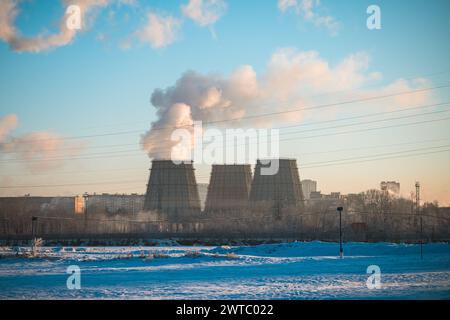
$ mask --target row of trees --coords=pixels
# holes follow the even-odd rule
[[[392,196],[385,192],[372,190],[362,193],[350,195],[340,199],[309,202],[303,207],[284,206],[282,202],[275,205],[264,205],[204,213],[200,215],[187,217],[182,214],[168,216],[162,213],[150,212],[141,212],[136,214],[122,213],[112,214],[98,211],[87,213],[89,215],[61,213],[54,211],[44,212],[40,211],[36,226],[36,234],[44,238],[54,236],[58,237],[121,234],[147,236],[159,235],[187,235],[203,237],[248,238],[289,238],[303,240],[337,240],[339,233],[339,216],[336,210],[336,206],[343,206],[343,228],[345,241],[417,241],[421,239],[429,241],[441,240],[446,241],[450,239],[450,208],[441,208],[435,203],[426,203],[417,211],[412,200]],[[34,214],[33,211],[8,214],[0,216],[0,237],[4,238],[22,236],[28,238],[31,234],[31,218]],[[420,226],[420,217],[422,217],[422,233]]]

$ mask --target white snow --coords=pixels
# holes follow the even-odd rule
[[[450,245],[442,243],[423,245],[424,259],[420,258],[420,245],[380,243],[348,243],[344,245],[345,259],[338,259],[339,246],[335,243],[313,242],[297,243],[228,247],[188,247],[178,246],[154,247],[40,247],[38,257],[27,257],[28,248],[0,247],[0,299],[212,299],[435,299],[450,299]],[[81,269],[81,290],[67,290],[66,283],[68,276],[66,270],[69,265],[78,265]],[[366,272],[367,266],[376,264],[381,268],[381,289],[368,289],[365,282],[369,276]]]

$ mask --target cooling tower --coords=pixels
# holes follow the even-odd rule
[[[222,211],[233,210],[237,211],[247,207],[248,203],[252,177],[250,165],[238,165],[213,165],[209,184],[205,207],[206,212]]]
[[[279,163],[279,169],[274,175],[261,175],[261,169],[269,166],[262,163],[258,159],[256,166],[250,194],[250,200],[252,204],[263,205],[267,207],[303,207],[303,195],[298,171],[295,159],[278,159]]]
[[[153,160],[152,165],[144,206],[144,211],[155,211],[180,218],[186,218],[198,214],[201,212],[199,195],[192,162],[190,163],[175,164],[170,160]]]

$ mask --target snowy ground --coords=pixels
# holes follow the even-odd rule
[[[420,260],[420,247],[416,245],[377,243],[379,244],[345,243],[345,258],[341,260],[336,255],[339,246],[334,243],[310,242],[306,243],[292,243],[252,246],[226,247],[76,247],[42,248],[38,258],[28,258],[23,254],[26,248],[20,248],[22,252],[17,256],[17,248],[0,247],[0,299],[158,299],[450,299],[450,244],[424,244],[424,259]],[[81,270],[81,290],[69,290],[65,284],[69,275],[65,271],[69,265],[78,265]],[[365,272],[369,265],[378,265],[381,270],[381,289],[367,289],[366,282],[369,275]]]

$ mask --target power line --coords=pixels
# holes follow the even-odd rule
[[[81,157],[61,157],[37,159],[22,159],[16,158],[5,160],[0,160],[0,163],[40,161],[52,161],[75,160],[80,160],[117,157],[130,156],[135,156],[134,151],[139,152],[139,149],[126,150],[102,152],[89,154],[87,157],[79,156]],[[447,112],[450,112],[450,110],[440,110],[424,113],[384,119],[380,119],[358,123],[339,125],[321,128],[315,128],[306,130],[283,133],[280,134],[281,136],[301,133],[313,131],[340,128],[381,122],[398,120],[435,114]],[[280,139],[279,141],[299,140],[303,139],[327,136],[332,135],[356,132],[376,130],[387,128],[406,126],[439,121],[443,121],[450,118],[442,118],[444,119],[439,119],[417,122],[395,125],[384,127],[370,128],[366,128],[353,131],[340,132],[336,133],[328,133],[315,136],[299,137],[284,139]],[[164,151],[174,147],[170,145],[162,146],[160,148],[152,149],[154,151]],[[254,142],[247,141],[246,143],[233,146],[244,146],[248,144],[258,144],[258,141]],[[112,155],[105,157],[97,157],[94,155]],[[132,154],[127,153],[133,150]],[[247,140],[251,138],[258,138],[256,137],[251,137]]]
[[[367,146],[348,148],[332,149],[323,151],[301,153],[301,156],[318,154],[333,153],[343,152],[347,151],[362,150],[370,149],[385,148],[394,147],[408,145],[415,145],[423,143],[446,141],[450,140],[450,137],[447,138],[437,139],[417,140],[412,142],[407,142],[391,144],[387,144]],[[64,171],[48,173],[19,174],[13,175],[7,175],[12,177],[21,176],[44,176],[60,174],[76,174],[108,172],[125,171],[137,171],[142,172],[143,168],[140,167],[128,168],[119,168],[100,170],[86,170],[68,171]]]
[[[32,185],[12,186],[0,186],[0,188],[4,189],[13,188],[36,188],[55,187],[78,186],[80,186],[99,185],[104,184],[119,184],[134,183],[138,183],[136,182],[142,183],[142,181],[140,180],[132,180],[128,181],[124,180],[125,181],[114,181],[94,182],[79,183],[63,184],[57,184],[37,185]]]
[[[333,153],[358,150],[373,149],[391,147],[401,146],[408,145],[416,145],[418,144],[431,142],[446,141],[450,140],[450,136],[449,138],[435,139],[424,140],[420,140],[412,142],[407,142],[391,144],[380,145],[376,145],[360,147],[348,148],[340,149],[336,149],[324,151],[310,152],[301,154],[302,156],[309,155],[318,154]]]
[[[448,152],[450,149],[436,151],[432,151],[424,153],[406,154],[405,156],[404,153],[420,151],[446,147],[450,146],[450,145],[444,145],[446,146],[433,147],[416,149],[405,151],[382,154],[381,157],[376,156],[375,158],[362,160],[356,160],[363,158],[370,158],[371,156],[358,157],[352,158],[340,159],[332,161],[327,162],[322,165],[316,165],[312,164],[303,166],[299,166],[300,169],[305,169],[310,168],[331,166],[343,164],[358,163],[362,162],[382,160],[386,159],[399,158],[407,156],[427,155],[437,153]],[[102,184],[114,184],[137,183],[142,183],[142,180],[132,180],[128,181],[124,180],[125,181],[111,181],[88,183],[90,182],[84,183],[60,184],[48,185],[32,185],[10,186],[0,186],[0,188],[4,189],[15,188],[35,188],[54,187],[77,186],[99,185]],[[353,159],[358,161],[348,161]],[[389,155],[394,155],[393,157],[389,157]]]
[[[443,70],[445,71],[440,71],[427,73],[408,77],[402,77],[401,80],[405,81],[414,79],[427,77],[427,78],[445,74],[449,74],[450,70]],[[338,90],[324,92],[317,94],[306,96],[304,97],[307,98],[313,98],[331,95],[332,94],[355,91],[355,87],[350,89]],[[371,85],[363,86],[356,89],[364,89],[378,86],[378,84],[373,84]],[[132,122],[128,123],[124,123],[118,125],[121,125],[134,124],[137,122]],[[398,76],[397,78],[392,78],[391,81],[398,80]],[[312,79],[323,78],[321,77],[315,77]],[[107,126],[114,126],[114,124],[111,124]],[[144,123],[144,121],[143,121],[139,123]],[[93,128],[97,128],[95,127],[90,127]]]
[[[381,158],[377,158],[362,160],[345,162],[328,164],[324,165],[317,165],[307,166],[301,167],[302,170],[307,169],[322,167],[327,167],[332,166],[343,165],[359,163],[369,162],[382,160],[391,159],[395,159],[399,158],[410,157],[440,153],[449,152],[450,148],[445,150],[433,151],[429,152],[410,154],[388,157]]]
[[[306,96],[305,98],[313,98],[332,95],[333,94],[353,91],[356,89],[364,89],[379,86],[379,84],[374,84],[370,85],[367,85],[357,88],[330,91],[317,94],[313,95]],[[420,78],[427,78],[450,73],[450,70],[446,70],[442,71],[430,72],[418,74],[414,76],[406,77],[402,77],[401,80],[405,81]],[[111,127],[127,125],[133,125],[137,123],[148,123],[148,121],[134,121],[132,122],[112,123],[101,126],[97,125],[88,127],[81,127],[81,129],[96,129],[100,127]],[[397,78],[392,77],[391,81],[398,80],[398,76]],[[314,77],[317,78],[322,78],[320,77]],[[77,128],[80,129],[80,127]]]
[[[450,116],[446,118],[427,120],[393,125],[377,127],[373,128],[366,128],[346,131],[331,133],[322,134],[309,136],[289,138],[279,139],[280,142],[296,140],[300,140],[314,138],[347,134],[380,130],[401,127],[418,125],[438,122],[450,120]],[[323,130],[332,128],[343,127],[379,122],[377,119],[376,121],[338,126],[331,127],[327,128],[321,128],[318,130]],[[248,143],[248,144],[256,144],[259,142],[247,142],[247,143],[234,145],[235,146],[244,146]],[[397,120],[398,118],[394,119],[382,119],[381,121]],[[297,132],[292,132],[288,134],[307,132],[308,130]],[[162,148],[156,150],[166,150]],[[408,116],[404,118],[409,118],[412,116]],[[413,115],[416,116],[421,116],[419,115]]]
[[[271,129],[286,129],[295,127],[299,127],[315,125],[319,125],[324,123],[328,123],[345,121],[376,116],[398,113],[406,112],[434,107],[442,106],[450,104],[450,100],[445,102],[406,108],[405,109],[374,113],[336,119],[327,120],[298,124],[283,126],[274,127]],[[90,149],[105,148],[111,148],[127,146],[135,146],[137,143],[120,144],[106,145],[93,146],[89,147]],[[74,150],[78,150],[80,147],[61,147],[56,151]],[[128,151],[143,151],[140,147],[139,149],[128,150],[110,151],[107,153],[116,153]],[[4,150],[0,153],[6,154],[13,153],[18,153],[12,150],[10,151]],[[410,116],[420,116],[426,113],[416,114]],[[172,140],[168,139],[163,140],[173,142]],[[446,112],[438,110],[437,113],[442,112]],[[288,133],[281,133],[281,135],[286,134],[290,134]],[[351,125],[357,125],[356,123]],[[322,130],[321,128],[316,130]],[[389,119],[384,120],[388,121]]]
[[[295,109],[283,111],[269,113],[250,116],[248,116],[241,118],[237,118],[214,121],[206,122],[206,124],[211,124],[224,122],[231,121],[236,121],[244,119],[249,119],[261,117],[272,116],[281,114],[292,113],[305,110],[320,109],[350,104],[375,100],[392,97],[405,94],[410,94],[427,91],[449,87],[450,85],[445,85],[439,86],[420,89],[401,92],[399,93],[382,95],[378,96],[374,96],[365,98],[350,100],[334,103],[323,104],[314,106],[307,107],[303,107]]]
[[[429,120],[414,122],[402,124],[387,126],[371,128],[367,128],[355,130],[339,132],[335,133],[327,134],[315,135],[311,136],[299,137],[284,139],[280,139],[280,141],[301,140],[305,139],[323,137],[332,135],[332,136],[351,133],[369,131],[385,129],[390,128],[395,128],[407,126],[423,124],[427,123],[431,123],[449,120],[450,116],[446,118]]]
[[[318,131],[322,131],[332,129],[355,126],[370,124],[381,122],[391,121],[417,117],[435,114],[450,112],[450,109],[440,110],[423,113],[390,118],[384,119],[380,119],[362,122],[347,124],[331,126],[327,127],[315,128],[304,130],[297,131],[283,132],[279,133],[279,136],[283,136],[308,132]],[[161,139],[154,145],[160,145],[158,148],[152,148],[151,151],[153,152],[164,151],[172,148],[172,145],[167,145],[161,146]],[[250,142],[250,140],[258,140],[258,136],[249,136],[245,143],[241,144],[235,144],[232,146],[241,146],[249,144],[258,144],[258,141],[254,142]],[[279,127],[275,127],[271,129],[277,129],[290,128],[304,125],[291,125],[289,126]],[[331,133],[315,136],[310,137],[319,137],[333,135],[335,135]],[[175,141],[168,139],[164,139],[163,141],[171,142],[176,143]],[[292,139],[280,139],[280,141],[288,141]],[[230,143],[229,139],[224,141],[226,145],[226,143]],[[231,142],[234,143],[235,136],[233,136],[233,140]],[[431,105],[425,107],[435,106],[437,105]],[[351,118],[346,118],[345,120],[353,119]],[[392,126],[388,126],[390,127],[385,128],[392,128]],[[381,130],[385,127],[380,127]],[[291,140],[298,140],[295,138]],[[443,104],[436,104],[439,105],[445,105]],[[402,111],[408,111],[406,110],[399,110]],[[358,116],[353,118],[359,118]],[[435,121],[441,121],[440,119]],[[410,123],[412,124],[416,124],[418,123]],[[219,136],[217,135],[211,135],[214,136]],[[361,132],[357,130],[356,132]],[[301,137],[297,139],[302,139]],[[342,121],[343,119],[339,119]]]
[[[319,131],[344,127],[355,126],[380,122],[390,121],[418,117],[427,115],[443,113],[450,112],[449,108],[442,110],[438,110],[434,111],[396,117],[384,119],[380,119],[362,122],[347,124],[331,126],[327,127],[315,128],[304,130],[299,131],[283,132],[279,134],[280,136],[314,131]],[[450,101],[446,101],[448,102],[429,105],[406,109],[372,114],[345,118],[332,120],[320,121],[313,123],[292,125],[276,127],[270,129],[283,129],[296,127],[300,127],[308,125],[320,124],[330,122],[350,120],[371,116],[375,116],[395,113],[408,111],[413,110],[446,105],[450,104]],[[171,146],[166,146],[159,149],[157,147],[156,150],[171,148]],[[165,139],[162,141],[173,142],[175,141],[169,139]],[[250,137],[249,140],[253,139],[258,137]],[[156,144],[162,143],[160,139]],[[210,135],[213,136],[219,136],[217,135]],[[153,152],[156,149],[152,149]]]
[[[381,157],[395,154],[406,153],[414,152],[418,151],[434,149],[450,147],[450,145],[442,145],[440,146],[428,147],[424,148],[420,148],[409,150],[386,153],[384,153],[375,155],[377,157]],[[326,161],[317,162],[305,163],[304,166],[320,164],[333,163],[350,160],[361,159],[371,157],[373,157],[374,155],[367,155],[369,156],[362,156],[346,158],[341,159],[337,159]]]
[[[272,116],[297,112],[307,110],[320,109],[362,102],[370,101],[403,95],[407,94],[411,94],[445,88],[450,87],[450,83],[445,85],[418,89],[389,94],[375,96],[332,103],[301,107],[295,109],[247,116],[224,119],[223,120],[207,121],[203,122],[204,125],[214,124],[233,121],[239,121],[256,118]],[[100,134],[65,137],[49,139],[35,139],[29,141],[44,141],[67,140],[83,139],[95,137],[111,136],[143,132],[140,130],[132,130],[128,131],[114,132]],[[152,130],[158,130],[175,129],[191,127],[194,125],[184,125],[180,126],[169,126],[152,128]],[[0,145],[7,145],[8,143],[2,142]]]
[[[422,109],[447,105],[450,103],[450,101],[446,101],[446,102],[431,104],[414,107],[407,107],[403,109],[397,110],[388,111],[372,113],[349,117],[334,119],[318,121],[300,124],[278,127],[273,127],[276,129],[283,129],[293,127],[300,127],[314,125],[319,125],[325,123],[345,121],[352,120],[369,117],[378,116],[389,114],[405,112]]]
[[[362,122],[361,122],[350,124],[339,125],[320,128],[314,128],[306,130],[289,132],[284,134],[294,134],[307,132],[325,130],[338,128],[345,127],[355,126],[375,123],[389,121],[406,119],[411,118],[428,115],[435,114],[450,112],[450,110],[437,110],[439,111],[434,111],[425,113],[409,115],[404,116],[385,119],[381,119]]]

